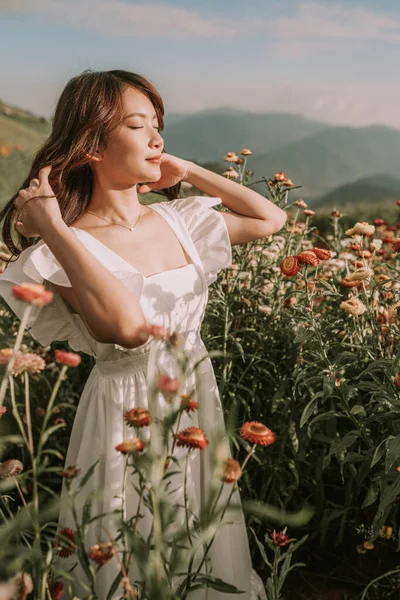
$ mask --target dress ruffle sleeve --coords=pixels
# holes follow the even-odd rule
[[[185,198],[180,198],[167,203],[171,206],[181,215],[187,227],[201,260],[206,276],[208,286],[216,280],[219,272],[223,269],[231,266],[232,262],[232,248],[228,231],[225,220],[220,211],[214,209],[213,207],[222,203],[221,198],[214,198],[206,196],[192,196]]]
[[[79,333],[74,322],[73,316],[61,297],[51,285],[51,283],[72,287],[64,271],[48,247],[40,240],[38,243],[27,248],[19,254],[17,259],[9,263],[0,275],[0,295],[20,320],[22,319],[27,303],[14,298],[12,291],[13,286],[23,283],[35,283],[44,285],[54,293],[53,301],[45,306],[33,305],[27,325],[32,337],[45,347],[53,341],[58,340],[62,341],[77,337]]]

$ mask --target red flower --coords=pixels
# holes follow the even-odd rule
[[[19,300],[35,305],[44,306],[50,303],[53,299],[53,293],[42,285],[38,284],[26,283],[22,283],[12,287],[12,292],[14,297]]]
[[[261,423],[256,421],[250,421],[252,422],[247,422],[242,425],[240,432],[241,437],[246,440],[254,444],[266,445],[270,445],[274,443],[276,437],[274,432]]]
[[[59,350],[54,350],[54,354],[56,362],[66,365],[70,367],[74,367],[78,366],[81,362],[81,356],[76,353]]]
[[[399,252],[400,252],[400,237],[399,239],[391,240],[391,244],[394,251]]]
[[[200,428],[193,426],[180,431],[177,435],[177,446],[193,448],[197,448],[204,449],[209,443],[207,439],[204,431]]]
[[[62,598],[64,591],[64,583],[60,580],[62,579],[58,579],[49,584],[50,595],[51,595],[52,600],[59,600]]]
[[[288,276],[293,276],[297,274],[300,269],[300,264],[296,256],[288,256],[288,257],[284,259],[281,263],[280,268],[282,272],[283,273]]]
[[[80,469],[79,469],[74,466],[68,466],[64,471],[60,472],[60,475],[67,479],[72,479],[79,475],[80,471]]]
[[[131,439],[123,440],[120,444],[115,447],[115,449],[123,454],[128,454],[136,451],[140,452],[144,450],[144,445],[143,441],[138,438],[133,438]]]
[[[373,220],[373,224],[376,225],[381,225],[385,223],[384,219],[380,218],[376,218]]]
[[[62,528],[59,532],[54,541],[54,547],[58,549],[59,555],[63,558],[69,557],[75,553],[77,548],[75,538],[75,533],[72,529],[68,528]]]
[[[289,537],[286,533],[286,528],[284,531],[276,532],[274,531],[271,535],[271,537],[273,541],[276,546],[280,546],[282,547],[288,545],[289,541]]]
[[[312,248],[311,251],[321,260],[327,260],[331,258],[331,251],[327,249],[317,248]]]
[[[124,418],[127,424],[132,427],[138,427],[138,428],[150,425],[152,419],[148,409],[141,407],[137,408],[133,408],[129,410],[124,413]]]
[[[6,411],[7,413],[7,409],[6,407],[2,405],[1,407],[0,405],[0,419],[5,413]]]
[[[313,251],[309,251],[305,250],[297,254],[296,256],[300,264],[305,264],[313,266],[317,266],[320,262],[320,260]]]

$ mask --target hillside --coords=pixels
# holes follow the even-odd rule
[[[372,126],[363,128],[343,127],[329,128],[305,139],[285,146],[277,150],[253,158],[250,167],[255,173],[254,177],[255,181],[262,176],[269,176],[277,171],[284,171],[297,185],[301,185],[300,195],[309,198],[316,198],[345,183],[355,182],[361,178],[383,173],[396,177],[399,170],[400,140],[400,131],[382,126]],[[264,189],[262,185],[254,187],[258,190]]]
[[[384,174],[362,178],[352,183],[343,185],[336,188],[314,201],[309,201],[309,206],[313,208],[320,208],[325,207],[330,208],[361,204],[376,204],[388,201],[395,201],[400,198],[400,179]]]

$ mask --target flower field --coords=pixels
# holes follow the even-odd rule
[[[335,207],[322,221],[303,199],[291,200],[291,191],[297,185],[283,171],[264,179],[265,195],[288,213],[287,225],[275,236],[233,248],[233,263],[212,286],[202,335],[214,363],[234,458],[224,455],[221,436],[210,436],[198,427],[181,427],[181,419],[199,409],[195,396],[181,391],[188,364],[177,334],[153,326],[152,360],[167,350],[175,359],[180,371],[175,379],[165,375],[152,382],[148,410],[137,406],[123,416],[133,436],[119,442],[115,450],[126,458],[126,478],[138,474],[141,501],[152,513],[155,525],[148,539],[140,533],[140,510],[132,521],[127,521],[121,508],[119,539],[106,537],[88,548],[85,544],[85,529],[91,520],[90,505],[77,518],[75,530],[56,531],[58,497],[63,480],[68,487],[72,507],[92,472],[80,473],[78,465],[64,465],[64,457],[79,396],[94,361],[90,357],[77,355],[59,342],[43,349],[24,331],[31,305],[52,302],[51,293],[41,286],[16,286],[13,293],[27,305],[24,318],[19,323],[3,302],[1,310],[0,463],[0,532],[5,543],[0,546],[0,598],[61,598],[69,577],[63,568],[63,558],[75,556],[87,574],[87,598],[93,598],[96,573],[117,557],[121,568],[114,588],[125,598],[184,598],[199,585],[234,593],[232,586],[201,572],[216,532],[222,524],[233,494],[239,488],[246,516],[254,567],[262,577],[270,600],[395,598],[400,588],[399,552],[400,548],[400,359],[398,310],[400,306],[400,223],[387,221],[381,213],[368,220],[363,216],[344,226],[346,216]],[[183,497],[187,507],[185,467],[192,452],[201,452],[209,446],[215,459],[207,507],[199,516],[171,511],[166,490],[169,472],[181,466],[184,480]],[[230,151],[224,158],[230,166],[223,175],[251,187],[253,173],[246,168],[252,152],[246,148],[238,155]],[[142,582],[130,581],[127,573],[133,554],[141,556]],[[156,396],[161,392],[169,409],[160,417],[157,412]],[[177,524],[172,538],[161,527],[166,521]],[[173,459],[177,449],[186,454],[182,466]],[[184,562],[184,572],[178,579],[176,565]],[[177,552],[177,539],[186,550]],[[203,559],[195,552],[202,546]],[[0,259],[8,258],[3,247]]]

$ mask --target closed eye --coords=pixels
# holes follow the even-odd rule
[[[129,126],[129,128],[134,129],[138,129],[143,128],[143,126],[139,127]],[[156,131],[160,131],[161,129],[161,127],[156,127],[154,128],[158,130]]]

